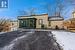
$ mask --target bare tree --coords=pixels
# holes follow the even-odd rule
[[[68,1],[74,8],[75,11],[75,0],[68,0]]]
[[[65,0],[68,2],[73,5],[75,5],[75,0]]]
[[[28,16],[36,14],[35,11],[36,13],[37,8],[33,8],[35,7],[31,8],[27,10],[20,10],[18,11],[19,15],[23,16],[26,15]]]
[[[52,17],[53,12],[52,14],[53,9],[54,8],[52,8],[50,3],[46,3],[46,7],[44,8],[46,8],[49,15],[50,16],[51,15]]]
[[[29,12],[31,16],[32,15],[33,15],[37,14],[34,12],[38,9],[36,8],[31,8]]]
[[[18,13],[18,15],[22,16],[23,15],[29,15],[28,11],[23,10],[19,10]]]
[[[49,16],[52,16],[53,12],[52,13],[53,9],[51,6],[53,6],[49,3],[47,2],[43,2],[41,3],[40,4],[42,8],[39,9],[44,10],[46,10]]]
[[[4,19],[0,19],[0,32],[5,31],[9,31],[10,29],[10,25],[11,25],[9,20]]]
[[[72,5],[75,11],[75,0],[65,0],[66,2],[67,3],[71,5],[71,7]]]
[[[46,9],[48,13],[48,14],[52,16],[53,15],[57,15],[57,13],[60,17],[63,9],[64,9],[64,5],[62,1],[63,0],[55,0],[56,4],[54,5],[49,2],[48,4],[48,2],[44,2],[43,4],[45,8],[43,9]],[[54,7],[53,8],[53,6],[54,6]]]
[[[59,13],[58,14],[60,17],[63,9],[64,9],[64,5],[62,1],[63,0],[56,0],[56,10],[55,14]]]

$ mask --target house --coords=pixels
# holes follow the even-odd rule
[[[55,27],[59,27],[57,28],[62,29],[63,27],[63,19],[64,21],[63,17],[56,16],[48,17],[48,14],[40,14],[42,15],[37,15],[25,16],[18,16],[18,27],[21,28],[34,28],[32,29],[38,28],[42,28],[55,29]]]
[[[49,23],[48,27],[52,29],[63,29],[64,27],[63,28],[64,25],[63,24],[64,18],[59,16],[50,16],[52,17],[48,17],[48,25]]]
[[[18,16],[18,24],[19,28],[33,28],[33,29],[37,28],[41,28],[43,24],[45,27],[48,27],[48,14],[43,14],[41,15],[37,15],[25,16]]]

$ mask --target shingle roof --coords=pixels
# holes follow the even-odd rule
[[[48,20],[51,21],[62,20],[64,20],[64,18],[59,16],[52,16],[48,17]]]

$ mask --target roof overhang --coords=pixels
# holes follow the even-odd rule
[[[60,17],[49,17],[48,20],[51,21],[60,21],[65,19],[61,17]]]

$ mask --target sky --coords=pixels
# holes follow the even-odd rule
[[[36,11],[35,12],[34,10],[35,14],[41,14],[48,13],[48,11],[50,15],[53,15],[55,10],[56,0],[8,0],[8,8],[0,8],[0,18],[4,18],[13,19],[17,19],[17,16],[23,15],[27,15],[23,13],[21,13],[23,10],[29,12],[30,12],[32,8],[35,8]],[[62,15],[65,19],[70,18],[72,13],[73,8],[74,7],[66,3],[65,4],[64,3],[65,7],[63,11],[62,10]],[[49,12],[47,9],[47,3],[49,5],[51,9],[50,10]],[[63,1],[64,0],[60,1],[63,2]]]

